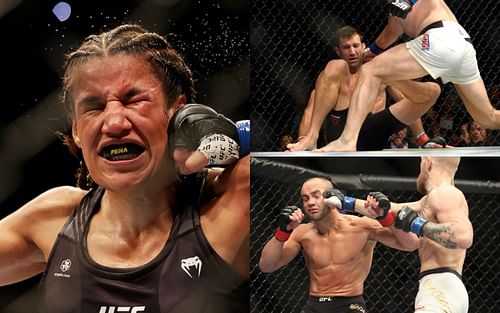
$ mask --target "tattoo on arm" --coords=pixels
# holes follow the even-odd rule
[[[422,234],[426,237],[436,242],[442,246],[448,248],[453,249],[457,249],[457,244],[455,236],[455,233],[453,229],[453,222],[449,223],[443,224],[428,223],[424,226]]]

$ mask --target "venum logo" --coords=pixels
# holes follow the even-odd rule
[[[181,261],[181,267],[187,275],[191,278],[193,278],[192,274],[190,272],[190,268],[193,267],[197,270],[197,276],[199,277],[201,272],[202,264],[202,262],[198,256],[194,256],[194,257],[183,259]]]
[[[100,313],[108,313],[127,312],[131,313],[144,312],[145,310],[145,306],[101,306],[99,312]]]

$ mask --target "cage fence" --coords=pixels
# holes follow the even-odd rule
[[[382,191],[393,202],[416,201],[422,197],[415,190],[415,177],[411,178],[377,175],[338,175],[278,162],[253,158],[251,176],[251,311],[256,313],[299,312],[307,301],[309,278],[302,255],[297,256],[291,263],[279,270],[272,273],[264,273],[259,270],[258,263],[263,246],[273,235],[281,207],[288,205],[302,206],[299,193],[302,182],[311,177],[318,176],[327,176],[346,194],[363,199],[371,191]],[[500,220],[500,182],[460,179],[455,181],[456,186],[464,192],[469,206],[470,217],[474,230],[474,243],[467,253],[463,273],[464,282],[469,294],[469,312],[496,312],[500,304],[499,294],[500,266],[497,257],[500,252],[499,238]],[[370,273],[365,284],[365,298],[369,313],[407,313],[414,312],[414,301],[418,287],[419,261],[417,252],[405,252],[386,247],[377,242]]]

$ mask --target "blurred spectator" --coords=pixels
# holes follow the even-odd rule
[[[488,137],[486,129],[483,128],[478,125],[475,121],[471,121],[469,125],[469,129],[470,143],[471,146],[483,146],[488,144]]]
[[[295,142],[294,138],[292,134],[285,134],[280,137],[280,148],[282,151],[286,151],[287,149],[287,145],[291,143]]]
[[[444,100],[441,108],[439,121],[439,125],[441,136],[445,137],[449,137],[453,134],[454,126],[454,121],[456,113],[456,109],[457,105],[456,105],[454,96],[448,95]]]
[[[398,149],[408,148],[408,130],[409,129],[405,128],[392,135],[390,139],[390,144],[391,148],[400,148]]]
[[[462,123],[459,127],[459,140],[456,146],[463,147],[469,146],[470,144],[469,125],[468,123]]]

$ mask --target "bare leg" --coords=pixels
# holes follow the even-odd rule
[[[500,111],[493,108],[489,99],[482,79],[477,81],[469,84],[455,84],[456,89],[471,116],[482,128],[491,129],[500,129]]]
[[[305,109],[299,126],[298,135],[298,139],[300,140],[301,138],[306,136],[310,128],[311,120],[313,112],[315,95],[315,90],[313,90],[310,95],[308,102],[308,103]]]
[[[405,97],[390,107],[390,111],[398,120],[407,125],[410,125],[414,123],[429,110],[436,101],[440,94],[440,88],[438,84],[430,82],[425,83],[413,81],[399,81],[390,84],[397,88]],[[424,130],[416,124],[416,128],[420,128],[419,133]]]
[[[355,151],[361,125],[374,104],[379,89],[381,84],[395,81],[412,79],[424,76],[428,73],[417,63],[409,53],[404,45],[401,44],[383,53],[361,67],[360,74],[350,105],[346,125],[340,138],[330,143],[318,151]]]
[[[334,60],[329,62],[323,71],[321,72],[316,81],[312,116],[311,117],[310,126],[305,137],[300,140],[297,143],[288,145],[288,150],[293,151],[298,151],[311,150],[316,148],[320,129],[323,122],[330,111],[336,106],[338,97],[342,83],[349,77],[349,71],[347,63],[342,60]]]

